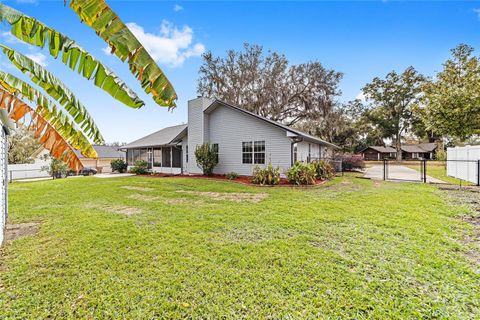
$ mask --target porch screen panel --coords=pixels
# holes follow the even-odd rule
[[[168,148],[163,148],[162,150],[163,166],[165,167],[169,167],[171,166],[170,151],[170,147],[166,147]]]
[[[161,167],[162,165],[162,149],[160,148],[154,148],[153,151],[153,166],[156,167]]]
[[[181,149],[173,148],[173,164],[172,166],[176,168],[180,168],[181,166],[181,161],[182,153]]]

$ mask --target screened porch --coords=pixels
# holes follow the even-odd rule
[[[134,148],[126,149],[127,151],[126,157],[128,166],[134,166],[136,161],[141,160],[147,161],[148,169],[154,172],[158,172],[178,174],[182,173],[182,151],[181,146],[162,146],[156,147]]]

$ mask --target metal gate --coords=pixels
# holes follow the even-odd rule
[[[401,162],[396,162],[398,161],[383,159],[383,180],[398,180],[418,182],[427,182],[427,159],[413,160],[404,160]]]

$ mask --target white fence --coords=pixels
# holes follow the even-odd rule
[[[447,175],[453,177],[467,181],[477,184],[479,183],[480,151],[480,146],[466,146],[464,147],[447,148]]]
[[[0,246],[4,239],[4,232],[7,218],[8,208],[8,196],[7,192],[8,188],[7,167],[7,135],[5,131],[0,124]]]

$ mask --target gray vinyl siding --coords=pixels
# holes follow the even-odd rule
[[[291,140],[286,135],[285,130],[274,126],[263,121],[241,112],[224,106],[220,106],[209,114],[209,142],[219,144],[219,163],[213,172],[221,174],[231,172],[236,172],[241,175],[251,175],[253,169],[256,164],[242,164],[242,142],[255,141],[265,141],[265,166],[270,162],[274,166],[279,166],[282,173],[290,167],[291,163]]]
[[[194,153],[196,146],[203,144],[205,142],[209,142],[205,139],[208,135],[208,128],[207,124],[208,118],[204,116],[204,109],[212,103],[212,101],[208,99],[204,98],[197,98],[188,102],[188,143],[189,161],[187,167],[189,173],[194,173],[198,174],[203,173],[197,165],[195,160]]]
[[[304,141],[297,143],[297,161],[301,161],[302,162],[307,161],[309,153],[309,143],[310,145],[310,155],[312,160],[315,160],[321,157],[320,151],[320,147],[322,147],[318,144]]]

